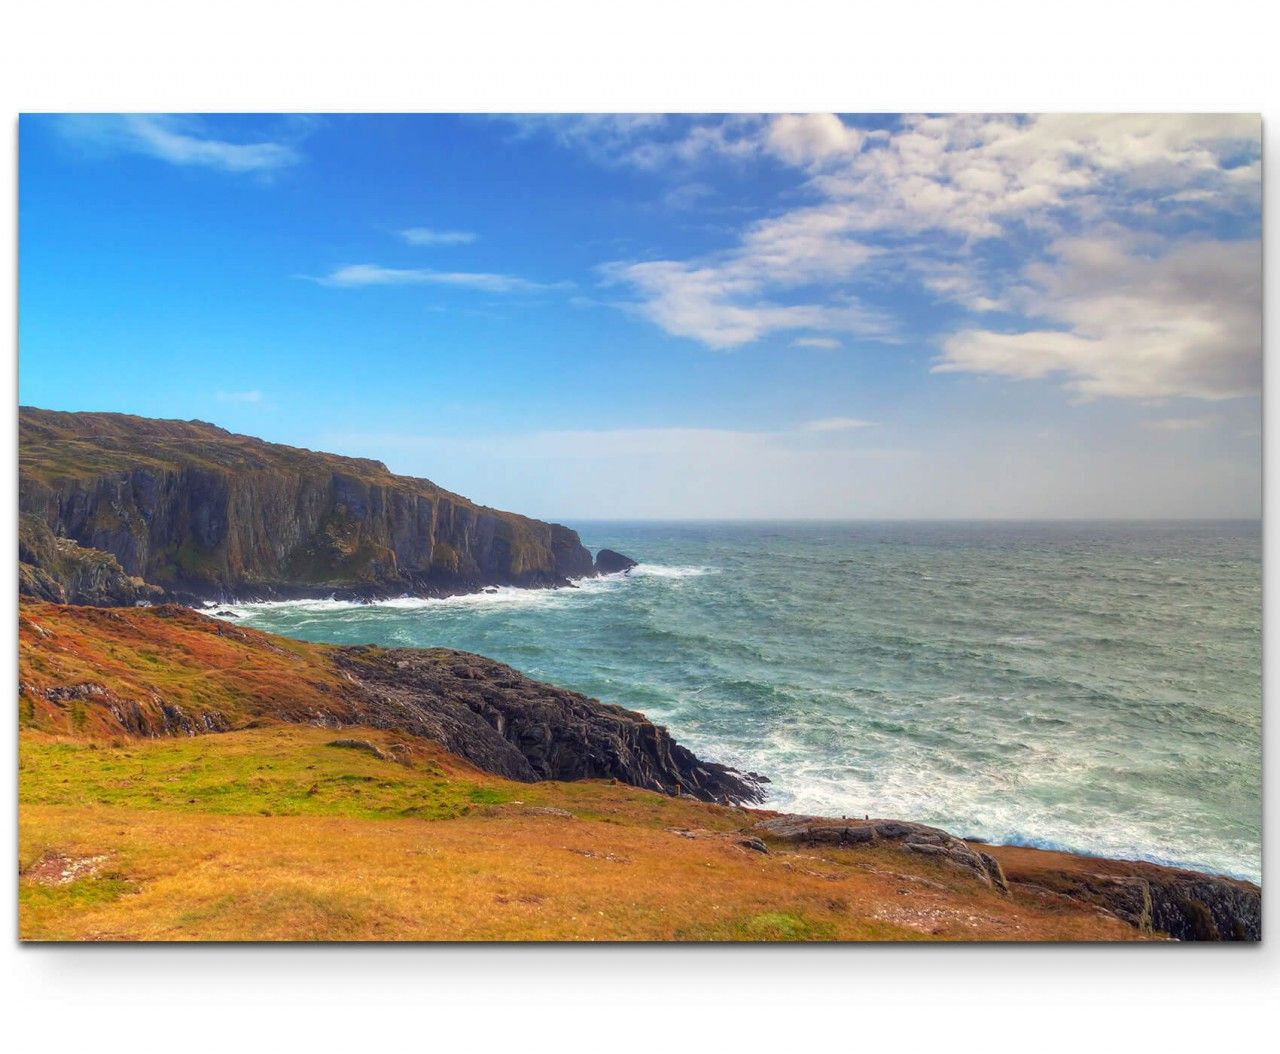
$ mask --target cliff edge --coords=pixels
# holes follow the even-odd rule
[[[22,516],[21,592],[47,599],[98,604],[130,604],[163,593],[172,600],[275,599],[322,596],[367,599],[408,594],[430,596],[470,592],[492,585],[552,587],[596,573],[593,558],[573,529],[482,506],[423,479],[392,474],[381,462],[304,450],[231,433],[208,423],[158,420],[113,413],[67,413],[23,407],[19,411],[19,505]]]

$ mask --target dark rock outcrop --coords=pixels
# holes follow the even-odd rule
[[[1187,874],[1148,881],[1152,905],[1151,920],[1153,930],[1166,933],[1180,940],[1261,941],[1261,893],[1259,889],[1205,875]]]
[[[975,849],[962,840],[942,830],[920,824],[896,820],[839,820],[821,817],[785,815],[759,823],[755,830],[777,839],[800,844],[825,844],[841,846],[867,845],[882,840],[897,842],[910,851],[933,857],[961,869],[985,884],[1007,894],[1008,887],[1001,865],[989,854]]]
[[[102,564],[103,569],[88,588],[69,589],[60,570],[49,562],[47,545],[26,547],[21,590],[35,596],[98,604],[135,602],[132,594],[107,582],[112,573],[162,588],[171,599],[255,599],[334,595],[362,599],[401,595],[441,595],[474,591],[487,585],[554,586],[595,573],[591,554],[569,528],[481,506],[423,479],[393,475],[381,462],[306,451],[233,434],[203,422],[161,421],[118,414],[63,413],[23,407],[19,412],[20,510],[27,520],[80,547],[76,561]]]
[[[635,786],[722,803],[755,803],[765,797],[755,780],[724,766],[702,761],[641,714],[528,678],[509,667],[479,656],[442,649],[380,649],[355,647],[335,650],[333,658],[359,696],[359,723],[403,731],[436,741],[451,752],[490,772],[520,781],[612,778]]]
[[[911,852],[936,859],[1015,899],[1031,898],[1087,904],[1117,917],[1147,935],[1165,935],[1181,941],[1257,941],[1261,939],[1261,891],[1256,885],[1240,880],[1137,861],[1119,861],[1017,847],[973,845],[942,830],[906,821],[877,819],[853,820],[782,814],[765,819],[750,830],[764,837],[800,845],[845,848],[892,842]]]
[[[595,574],[603,575],[627,572],[638,565],[638,562],[613,550],[605,548],[598,551],[595,560]]]
[[[81,546],[71,539],[56,536],[45,523],[30,515],[21,515],[19,521],[19,592],[52,602],[100,605],[128,605],[153,602],[162,599],[163,590],[147,584],[139,577],[126,574],[116,558],[110,554]]]
[[[1025,876],[1015,871],[1011,876],[1016,888],[1046,892],[1097,905],[1146,933],[1163,934],[1181,941],[1257,941],[1261,939],[1261,890],[1255,885],[1235,879],[1138,862],[1123,866],[1114,861],[1096,861],[1097,871],[1089,870],[1090,859],[1084,858],[1069,869],[1045,870]],[[1115,873],[1119,865],[1127,873]]]
[[[49,728],[113,737],[120,734],[150,738],[227,731],[273,723],[307,724],[334,730],[333,746],[364,750],[370,743],[358,730],[375,728],[429,740],[484,771],[519,781],[609,779],[660,792],[722,803],[760,802],[764,796],[756,779],[697,757],[641,714],[526,677],[509,666],[472,654],[446,649],[389,649],[372,646],[332,646],[289,641],[171,604],[132,609],[53,605],[22,600],[19,617],[20,656],[19,697],[27,721]],[[84,676],[98,666],[101,676]]]

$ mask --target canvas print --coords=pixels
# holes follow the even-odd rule
[[[30,115],[19,120],[19,936],[26,941],[773,941],[1249,942],[1261,939],[1261,120],[1253,114],[812,114]]]

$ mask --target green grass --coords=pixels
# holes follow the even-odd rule
[[[476,806],[500,804],[512,799],[508,792],[447,773],[429,760],[409,766],[356,751],[316,747],[313,734],[264,730],[219,735],[217,741],[204,737],[135,742],[117,747],[89,743],[24,741],[20,763],[20,792],[23,802],[51,805],[95,804],[100,806],[246,815],[333,815],[371,819],[406,817],[443,820],[468,814]]]
[[[59,910],[69,907],[88,907],[110,903],[122,896],[136,891],[136,885],[125,878],[117,877],[90,877],[62,885],[49,885],[41,883],[25,882],[19,884],[19,902],[22,910]]]
[[[816,920],[801,914],[784,912],[767,912],[731,919],[683,936],[684,939],[718,941],[756,942],[819,941],[835,939],[837,931],[830,922]]]
[[[31,926],[37,932],[54,937],[60,936],[58,920],[75,917],[85,912],[102,908],[138,891],[138,886],[124,877],[113,875],[88,877],[63,885],[54,885],[25,881],[18,883],[18,905],[23,924]]]

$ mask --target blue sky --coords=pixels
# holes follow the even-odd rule
[[[540,117],[448,116],[198,117],[46,115],[20,119],[20,399],[24,404],[206,420],[275,441],[375,458],[493,505],[560,519],[656,517],[1075,517],[1258,516],[1261,504],[1260,121],[1244,116],[838,117],[832,115]]]

